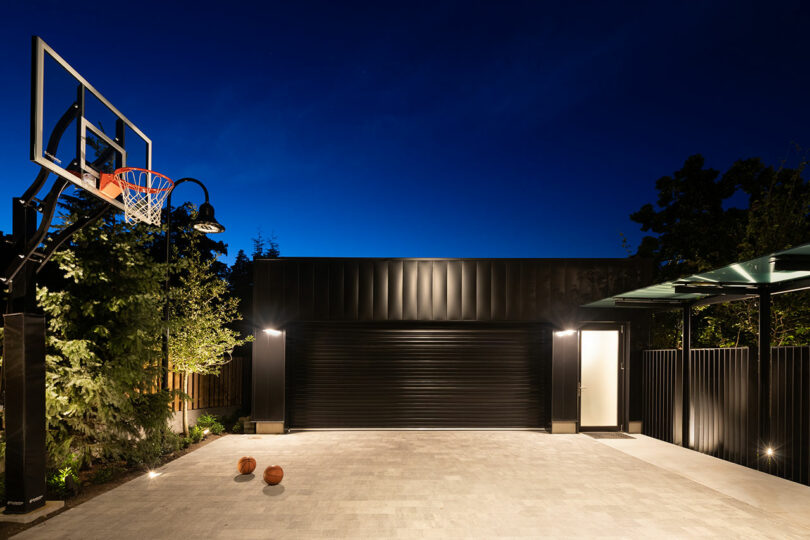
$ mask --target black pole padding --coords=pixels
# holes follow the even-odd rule
[[[46,428],[45,393],[45,320],[43,316],[24,313],[4,314],[5,328],[3,358],[7,385],[5,400],[6,426],[6,448],[5,465],[7,506],[5,512],[16,514],[29,512],[45,505]]]

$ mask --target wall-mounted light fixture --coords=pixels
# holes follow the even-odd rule
[[[570,336],[576,334],[576,330],[572,329],[566,329],[568,330],[556,331],[555,334],[556,336],[561,337],[566,336]]]
[[[279,336],[283,333],[281,331],[274,328],[267,328],[263,329],[264,334],[265,333],[271,336]]]
[[[772,457],[773,457],[775,452],[773,448],[771,447],[767,447],[765,451],[767,457],[771,458]]]

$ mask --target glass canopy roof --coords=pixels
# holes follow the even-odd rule
[[[739,299],[765,291],[778,293],[810,287],[810,244],[804,244],[799,246],[756,258],[748,261],[735,263],[721,268],[650,286],[617,295],[584,305],[583,307],[654,307],[671,305],[688,304],[701,300],[715,298],[719,301]]]

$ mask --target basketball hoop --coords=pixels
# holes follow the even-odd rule
[[[174,185],[173,181],[165,175],[150,170],[132,167],[118,168],[113,174],[102,174],[99,189],[102,193],[113,199],[121,193],[125,210],[125,217],[128,223],[139,221],[159,226],[162,206],[168,194]]]

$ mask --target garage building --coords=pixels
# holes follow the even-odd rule
[[[252,416],[258,432],[277,433],[295,429],[549,429],[558,433],[589,429],[628,429],[636,414],[628,392],[635,380],[631,364],[646,338],[648,314],[631,309],[587,310],[581,305],[649,283],[652,267],[647,261],[635,259],[415,259],[281,258],[255,260],[254,309],[255,336],[252,370]]]

